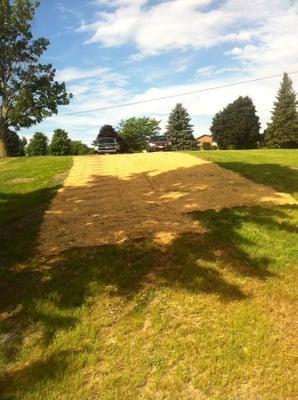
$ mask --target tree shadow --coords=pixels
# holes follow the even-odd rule
[[[204,167],[181,169],[174,179],[172,171],[149,178],[148,173],[136,175],[124,180],[112,176],[94,177],[85,187],[67,188],[59,198],[52,199],[56,190],[40,191],[17,196],[23,196],[44,197],[45,201],[29,215],[15,222],[8,229],[1,228],[0,309],[2,338],[0,346],[8,363],[16,359],[28,330],[38,324],[42,327],[42,341],[45,348],[52,342],[59,331],[73,329],[79,321],[76,311],[87,303],[93,295],[102,293],[123,298],[132,303],[143,290],[152,287],[165,287],[200,295],[205,294],[226,303],[243,301],[250,296],[238,283],[237,277],[250,277],[256,280],[264,280],[276,277],[269,268],[272,258],[253,255],[247,248],[257,245],[253,238],[244,237],[240,228],[249,222],[271,229],[293,233],[298,231],[288,218],[287,210],[298,208],[294,205],[274,208],[252,207],[239,207],[217,210],[194,211],[197,205],[185,182],[185,174],[189,174],[195,183],[197,173],[201,174],[197,187],[205,197],[206,188],[202,176],[207,182],[210,177]],[[148,230],[147,235],[129,236],[130,230],[126,230],[127,239],[119,243],[112,243],[78,246],[75,241],[66,239],[69,248],[46,255],[39,253],[40,235],[43,224],[47,218],[55,218],[52,233],[55,242],[68,229],[62,221],[72,214],[76,224],[71,227],[76,235],[84,238],[90,222],[95,224],[99,236],[105,234],[107,225],[112,236],[124,227],[119,218],[123,197],[130,205],[125,217],[129,219],[129,210],[134,211],[141,199],[145,204],[145,218],[140,215],[133,219],[133,228],[141,226]],[[47,373],[42,361],[31,364],[14,375],[6,374],[1,378],[0,386],[10,388],[8,393],[13,393],[12,380],[22,381],[22,374],[34,377],[23,382],[30,387],[37,380],[43,379],[43,372]],[[181,224],[197,222],[201,228],[196,231],[179,230],[173,240],[165,244],[156,242],[154,234],[174,226],[179,220],[181,214]],[[97,219],[98,215],[85,211],[84,204],[104,214],[106,209],[115,209],[116,217],[112,225],[108,220]],[[50,364],[66,362],[67,354],[62,353],[48,360]],[[162,213],[155,214],[155,210],[160,206],[169,209],[170,213]],[[149,179],[151,183],[144,193],[142,182]],[[60,213],[48,214],[53,208]],[[106,199],[110,199],[110,204],[105,205]],[[105,225],[104,231],[98,221]],[[102,198],[98,198],[100,187]],[[172,211],[174,216],[167,219]],[[208,206],[209,194],[205,203]],[[124,198],[123,193],[129,193]],[[212,201],[217,204],[216,198]]]
[[[298,168],[276,164],[256,164],[241,162],[217,161],[215,162],[222,167],[233,171],[238,173],[247,178],[259,184],[267,185],[279,192],[283,192],[288,193],[295,196],[295,193],[297,196],[298,188]]]
[[[49,381],[54,381],[56,382],[65,377],[65,372],[69,363],[69,360],[75,356],[77,352],[76,350],[67,350],[63,351],[59,351],[52,354],[45,359],[39,360],[9,372],[0,375],[0,392],[4,397],[0,398],[4,400],[13,400],[17,394],[20,399],[23,393],[33,391],[35,386],[43,384]]]
[[[119,244],[74,248],[63,252],[58,255],[45,257],[33,267],[10,270],[1,281],[1,293],[0,312],[3,317],[1,331],[8,335],[8,340],[5,344],[7,359],[13,361],[28,329],[36,324],[43,325],[43,344],[47,347],[59,331],[73,329],[78,322],[77,318],[72,316],[76,310],[85,304],[93,295],[107,292],[112,288],[112,295],[123,297],[128,301],[133,301],[139,293],[149,287],[169,287],[179,291],[185,291],[196,294],[208,294],[224,302],[241,301],[249,296],[237,283],[237,276],[250,277],[259,280],[264,280],[275,276],[268,268],[272,260],[267,257],[252,256],[250,252],[244,250],[243,246],[255,246],[256,242],[244,238],[239,229],[244,223],[251,222],[270,229],[277,229],[292,233],[298,230],[288,221],[280,225],[280,218],[288,218],[282,207],[272,209],[239,207],[234,209],[214,210],[192,213],[191,217],[201,222],[206,230],[199,233],[187,233],[179,236],[170,244],[163,246],[149,239],[136,239]],[[44,311],[39,305],[44,303],[51,306]],[[227,278],[227,270],[230,274]]]
[[[0,193],[0,216],[1,214],[0,237],[1,244],[0,253],[0,275],[7,272],[9,268],[21,263],[25,263],[34,256],[37,245],[39,230],[43,220],[44,214],[49,207],[52,200],[61,186],[60,185],[51,188],[38,190],[24,194],[8,193]],[[13,218],[6,218],[10,214],[14,214]]]

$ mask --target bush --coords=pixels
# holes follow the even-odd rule
[[[212,148],[211,143],[205,142],[202,144],[202,150],[211,150]]]

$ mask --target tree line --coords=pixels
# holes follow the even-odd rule
[[[65,130],[61,129],[56,129],[53,134],[51,142],[44,133],[40,132],[36,132],[26,146],[26,138],[20,139],[18,136],[18,141],[19,145],[15,148],[21,148],[21,154],[16,154],[10,153],[11,156],[22,156],[26,155],[31,156],[41,156],[52,155],[56,156],[73,155],[79,155],[94,154],[95,151],[80,141],[74,141],[69,138],[68,134]],[[16,133],[13,133],[15,138]],[[10,147],[8,151],[11,151]]]
[[[260,131],[260,124],[255,105],[250,97],[239,97],[214,116],[210,129],[213,139],[220,149],[251,149],[259,147],[278,148],[298,148],[298,119],[296,95],[290,77],[285,73],[282,80],[273,109],[271,121],[262,135]],[[92,145],[97,146],[100,138],[107,137],[115,137],[121,146],[122,151],[141,151],[146,148],[146,144],[152,135],[160,135],[160,121],[145,117],[139,118],[134,117],[121,121],[117,131],[110,125],[104,125]],[[183,150],[194,149],[196,145],[189,113],[179,102],[169,115],[165,135],[175,150]]]
[[[218,145],[220,149],[251,149],[263,146],[271,148],[298,148],[298,120],[296,94],[289,76],[285,72],[279,89],[272,114],[272,119],[264,133],[260,135],[260,123],[251,97],[239,97],[214,116],[210,129],[213,139]],[[65,130],[56,128],[50,143],[47,137],[42,132],[36,132],[28,144],[25,138],[21,138],[14,132],[10,132],[7,140],[8,152],[9,156],[65,155],[80,155],[91,154],[96,151],[80,141],[72,141]],[[93,144],[97,148],[100,139],[107,137],[113,137],[118,141],[122,152],[136,152],[145,150],[151,136],[159,135],[161,131],[159,119],[146,117],[133,117],[121,121],[117,129],[107,124],[102,126]],[[193,132],[193,127],[189,113],[179,102],[170,113],[164,136],[172,143],[173,150],[188,150],[197,148]]]
[[[122,152],[139,152],[146,149],[148,140],[153,136],[160,135],[161,130],[160,125],[160,121],[154,118],[144,117],[133,117],[121,121],[117,129],[117,130],[111,125],[106,125],[102,126],[96,139],[93,143],[94,147],[98,146],[99,140],[105,137],[113,137],[118,141]],[[193,127],[191,124],[191,119],[186,109],[179,103],[172,111],[169,117],[165,135],[169,141],[171,141],[173,149],[179,150],[195,149],[196,143],[193,133]]]
[[[268,125],[263,134],[260,134],[260,127],[259,118],[256,113],[256,109],[250,97],[240,97],[232,103],[228,105],[214,116],[210,130],[214,139],[221,149],[233,148],[238,149],[248,149],[263,146],[270,148],[298,148],[298,119],[296,93],[293,87],[293,84],[287,73],[284,73],[282,81],[276,99],[272,113],[271,121]]]

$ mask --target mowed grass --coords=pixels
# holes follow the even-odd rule
[[[159,247],[152,242],[143,240],[114,245],[72,250],[48,259],[39,257],[35,249],[39,225],[47,205],[57,188],[52,184],[60,158],[15,160],[0,163],[1,182],[0,193],[5,199],[4,210],[10,210],[10,200],[21,199],[22,183],[13,190],[8,182],[16,178],[42,176],[44,163],[48,175],[40,187],[36,186],[23,195],[36,199],[22,211],[6,216],[1,226],[1,240],[6,242],[5,261],[1,266],[0,398],[22,400],[60,399],[101,400],[132,399],[287,400],[296,398],[295,328],[297,267],[297,230],[298,212],[296,206],[239,208],[192,213],[192,217],[202,223],[206,230],[199,235],[183,235],[168,247]],[[195,153],[207,157],[256,181],[297,196],[298,152],[292,151],[210,152]],[[33,210],[38,207],[40,191],[49,188],[51,194],[46,201],[40,196],[41,207],[35,219]],[[20,164],[41,163],[31,176]],[[59,175],[70,167],[71,159],[61,160]],[[6,230],[14,233],[12,242],[7,241]],[[19,247],[17,258],[14,251],[17,242],[27,244]],[[9,179],[2,179],[3,170],[7,175]]]
[[[72,163],[72,157],[37,157],[33,158],[16,158],[0,160],[0,227],[17,218],[25,216],[36,207],[49,200],[49,199],[63,181]]]

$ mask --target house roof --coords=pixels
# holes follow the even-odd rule
[[[211,139],[212,135],[205,134],[203,135],[202,135],[196,138],[198,139],[195,140],[198,140],[204,137],[210,137]]]

